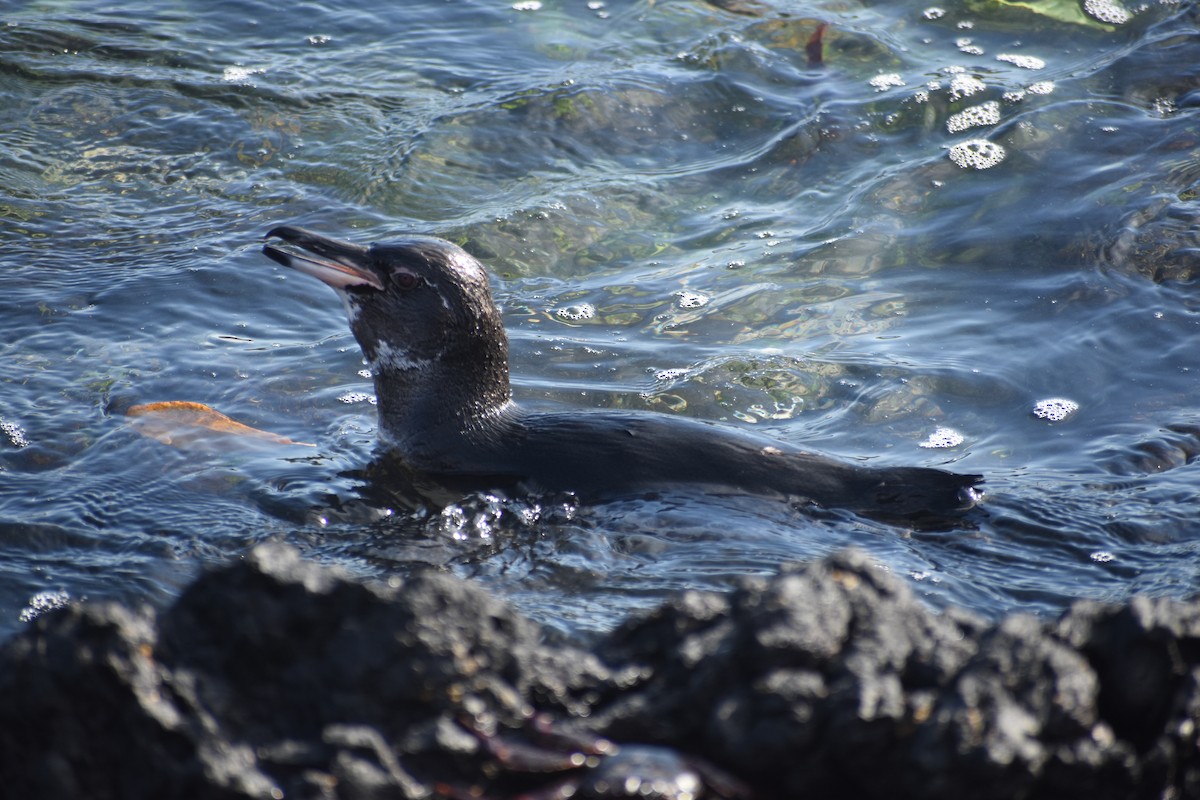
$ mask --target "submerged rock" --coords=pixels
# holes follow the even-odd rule
[[[645,617],[630,621],[589,648],[561,641],[473,584],[436,572],[385,585],[360,583],[303,560],[286,545],[263,545],[235,564],[202,576],[164,613],[109,604],[73,606],[46,613],[0,648],[0,768],[6,796],[53,798],[219,797],[506,797],[567,782],[583,797],[614,789],[622,772],[669,765],[689,781],[706,779],[710,797],[813,797],[1200,797],[1200,602],[1136,599],[1121,607],[1082,602],[1053,622],[1018,614],[993,625],[960,610],[932,613],[899,581],[858,552],[844,553],[767,578],[746,579],[732,594],[685,592]],[[602,767],[575,766],[570,754],[586,749]],[[601,735],[629,749],[626,757],[599,743]],[[656,776],[657,797],[677,796]]]

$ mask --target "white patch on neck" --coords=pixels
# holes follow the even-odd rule
[[[338,294],[342,301],[348,321],[353,326],[360,314],[360,308],[357,303],[353,301],[350,295],[346,291],[338,290]]]
[[[424,370],[434,363],[434,359],[417,359],[411,358],[403,351],[395,349],[387,342],[381,341],[376,344],[375,351],[375,358],[367,362],[372,374],[378,376],[382,370]]]

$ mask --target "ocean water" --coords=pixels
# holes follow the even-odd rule
[[[200,570],[274,538],[364,578],[402,577],[413,569],[440,568],[478,580],[543,622],[572,633],[606,629],[682,588],[722,589],[736,579],[851,545],[864,548],[935,607],[955,602],[991,618],[1017,610],[1052,615],[1078,597],[1118,601],[1137,593],[1189,597],[1199,586],[1200,382],[1200,23],[1195,4],[978,0],[952,3],[590,0],[272,4],[243,0],[104,3],[91,0],[13,1],[0,12],[0,636],[47,609],[76,599],[166,603]],[[922,531],[750,498],[666,492],[586,506],[566,497],[466,496],[442,509],[383,499],[361,476],[375,451],[373,389],[335,296],[316,281],[275,266],[258,252],[266,230],[286,222],[366,243],[413,231],[456,240],[488,265],[511,337],[515,395],[534,408],[625,407],[722,421],[867,464],[925,464],[987,475],[987,500],[958,527]],[[204,403],[243,423],[314,445],[166,444],[130,424],[129,405],[172,400]],[[807,46],[823,24],[819,63]]]

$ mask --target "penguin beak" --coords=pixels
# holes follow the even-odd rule
[[[366,286],[380,291],[384,289],[381,280],[367,267],[369,248],[324,236],[302,228],[291,226],[279,226],[269,231],[266,238],[280,239],[289,244],[306,252],[299,253],[270,243],[264,245],[262,252],[274,261],[303,273],[317,278],[336,290]]]

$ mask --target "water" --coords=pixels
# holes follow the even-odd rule
[[[0,384],[0,635],[68,598],[165,603],[200,569],[274,537],[363,577],[393,577],[425,564],[476,578],[544,622],[573,632],[602,629],[684,587],[710,588],[849,545],[864,547],[936,607],[954,601],[991,617],[1019,609],[1050,615],[1078,596],[1118,601],[1136,592],[1190,596],[1199,583],[1197,375],[1200,155],[1200,42],[1194,5],[1149,2],[1119,25],[1117,7],[1046,0],[1038,13],[1005,4],[604,2],[409,2],[385,9],[180,0],[167,4],[48,1],[11,3],[0,15]],[[753,499],[680,492],[583,507],[567,498],[468,497],[442,512],[378,500],[356,473],[371,460],[375,423],[370,384],[334,296],[317,282],[274,266],[257,252],[266,229],[286,221],[365,242],[410,230],[458,240],[489,264],[511,336],[518,399],[538,408],[619,406],[728,421],[828,452],[882,464],[928,464],[987,475],[985,507],[952,531],[912,531],[833,513],[814,515]],[[318,446],[182,451],[136,433],[121,412],[132,402],[202,401],[245,423]],[[1034,415],[1039,402],[1068,399],[1079,408],[1057,422]],[[804,44],[826,22],[824,66],[809,64]],[[953,162],[997,156],[986,170]]]

